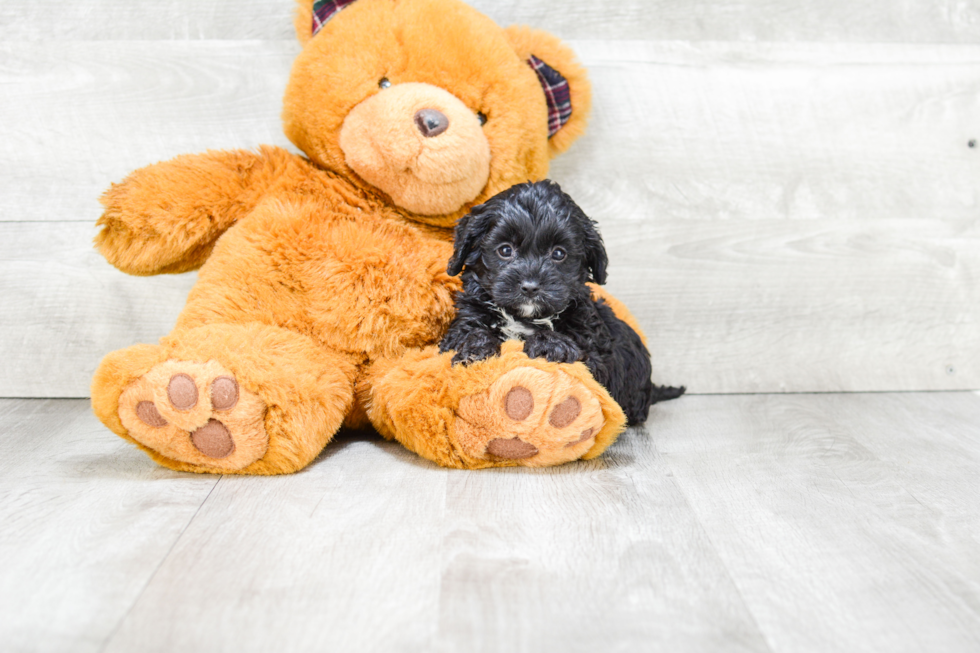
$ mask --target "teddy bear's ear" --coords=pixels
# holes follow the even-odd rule
[[[591,89],[585,69],[579,64],[573,51],[556,37],[546,32],[522,26],[512,26],[505,29],[505,35],[520,58],[528,64],[536,74],[548,103],[549,150],[552,157],[564,151],[584,132],[591,105]]]
[[[294,21],[294,26],[299,42],[304,45],[320,30],[327,21],[343,8],[353,3],[356,0],[297,0],[297,9]]]

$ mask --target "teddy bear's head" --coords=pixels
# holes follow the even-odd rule
[[[553,35],[521,27],[502,28],[458,0],[301,0],[296,22],[297,35],[304,47],[295,62],[286,91],[283,115],[287,136],[316,164],[350,177],[356,183],[378,189],[414,219],[438,226],[449,226],[474,205],[515,184],[546,177],[549,158],[565,150],[584,131],[591,95],[584,70],[576,63],[573,53]]]

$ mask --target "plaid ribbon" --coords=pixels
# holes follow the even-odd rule
[[[316,0],[313,5],[312,12],[312,35],[316,35],[320,29],[324,26],[331,17],[349,4],[351,4],[356,0]]]
[[[548,121],[549,139],[556,134],[569,119],[572,113],[572,108],[570,98],[570,90],[567,80],[557,71],[532,54],[528,60],[528,63],[536,73],[546,96],[548,108]]]

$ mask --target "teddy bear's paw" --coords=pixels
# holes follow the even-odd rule
[[[232,374],[215,361],[204,363],[180,361],[166,361],[157,365],[125,389],[120,398],[119,411],[120,420],[131,436],[141,444],[171,459],[221,471],[240,470],[265,455],[269,441],[264,422],[267,406],[259,396],[242,387]]]
[[[599,399],[583,384],[559,370],[543,370],[531,367],[519,367],[504,374],[483,392],[462,398],[457,411],[455,434],[458,443],[468,457],[503,465],[521,465],[535,467],[555,465],[578,459],[590,450],[605,422]]]

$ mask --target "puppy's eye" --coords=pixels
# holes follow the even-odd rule
[[[561,261],[565,259],[567,255],[565,251],[561,247],[556,248],[552,251],[551,258],[556,261]]]
[[[379,82],[378,86],[383,89],[387,89],[388,88],[392,85],[388,78],[384,77],[379,81]]]
[[[481,126],[485,125],[488,119],[486,115],[482,112],[478,112],[477,117],[479,121]]]
[[[514,254],[513,247],[509,244],[504,244],[497,248],[497,253],[499,257],[506,260],[512,258]]]

